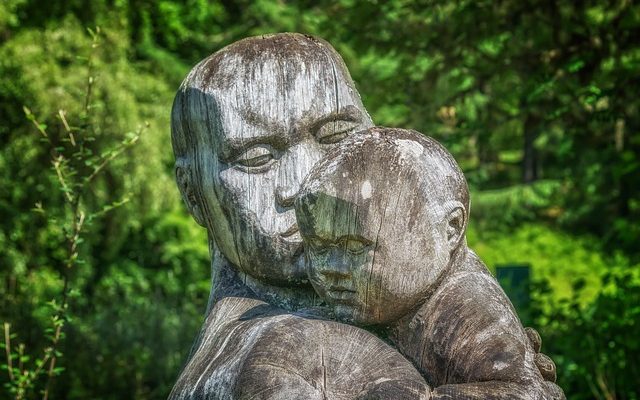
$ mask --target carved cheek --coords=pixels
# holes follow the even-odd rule
[[[323,294],[326,288],[326,283],[322,277],[321,271],[323,267],[327,264],[328,260],[326,255],[309,254],[307,269],[308,276],[314,287],[317,291],[321,292],[320,295],[324,295]]]
[[[387,247],[380,245],[377,249],[375,257],[375,265],[372,265],[368,276],[358,279],[365,284],[366,290],[365,314],[375,323],[388,323],[393,322],[400,318],[421,300],[424,284],[424,268],[428,261],[414,256],[405,258],[401,254],[401,250],[395,246]]]
[[[267,171],[258,173],[250,173],[231,167],[220,172],[220,185],[224,193],[229,195],[229,199],[226,201],[225,208],[246,224],[255,227],[253,234],[277,235],[287,231],[295,222],[295,210],[279,210],[276,201],[276,193],[278,170],[281,167],[277,164]]]
[[[384,271],[381,267],[383,264],[373,257],[375,251],[371,250],[364,261],[353,269],[354,283],[357,291],[362,315],[360,317],[365,320],[364,322],[376,322],[380,313],[380,309],[384,308],[382,296],[381,295],[383,287],[386,284],[384,276]],[[381,256],[381,249],[377,248],[375,256],[376,258]]]
[[[442,257],[443,246],[441,246],[442,242],[438,240],[439,235],[434,235],[428,231],[423,236],[412,241],[410,250],[413,257],[405,257],[401,262],[404,266],[404,271],[397,271],[404,275],[404,281],[400,286],[405,287],[405,291],[404,296],[408,299],[420,299],[435,281],[440,272],[445,261]]]
[[[257,218],[261,216],[257,211],[262,211],[268,204],[269,197],[273,197],[273,173],[252,174],[232,167],[224,170],[220,173],[220,184],[223,194],[228,195],[223,197],[228,201],[226,205],[229,211],[239,214],[244,217]]]

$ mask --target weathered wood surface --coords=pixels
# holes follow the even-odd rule
[[[555,385],[549,385],[536,365],[540,336],[530,339],[503,290],[474,253],[467,247],[464,235],[468,219],[469,195],[465,179],[454,159],[440,144],[414,131],[374,128],[347,138],[312,169],[296,201],[296,212],[309,260],[309,275],[316,291],[334,310],[342,320],[357,324],[390,326],[390,337],[400,352],[415,364],[429,383],[435,387],[434,399],[455,393],[466,398],[525,399],[561,398],[561,393]]]
[[[430,389],[416,368],[393,348],[365,330],[337,322],[314,318],[304,313],[290,313],[257,300],[242,298],[228,297],[216,303],[207,321],[206,340],[200,343],[191,361],[183,371],[170,398],[191,399],[334,399],[339,400],[367,398],[379,398],[429,399]]]
[[[298,34],[281,34],[247,39],[237,42],[214,54],[195,66],[183,83],[175,99],[172,112],[172,140],[176,161],[176,176],[184,199],[195,219],[209,230],[211,243],[229,262],[215,263],[214,268],[231,264],[244,283],[260,297],[289,309],[308,303],[312,293],[306,278],[302,254],[302,245],[292,205],[301,183],[312,166],[321,159],[326,151],[350,133],[372,126],[371,120],[363,105],[341,57],[325,41]],[[214,285],[213,300],[234,293],[228,288]],[[225,273],[214,269],[214,277]]]
[[[354,141],[344,139],[373,126],[341,58],[325,41],[297,34],[280,34],[250,38],[234,43],[197,64],[179,89],[172,112],[172,140],[176,161],[176,178],[185,203],[196,221],[208,230],[212,263],[212,288],[205,321],[187,362],[169,398],[174,399],[278,399],[301,398],[343,399],[452,398],[560,398],[562,391],[542,378],[555,379],[555,365],[539,351],[539,335],[523,330],[501,290],[487,318],[495,318],[498,309],[507,312],[504,324],[496,323],[482,335],[489,349],[498,349],[490,334],[504,330],[524,356],[520,371],[523,380],[496,381],[487,369],[484,383],[465,383],[477,378],[464,369],[495,367],[495,354],[478,351],[456,363],[444,365],[439,358],[458,359],[445,345],[466,349],[465,335],[483,330],[466,319],[458,328],[446,316],[457,308],[440,307],[426,301],[437,298],[434,280],[447,287],[442,277],[453,277],[452,259],[466,273],[467,262],[453,248],[465,248],[464,235],[468,211],[468,192],[455,190],[465,177],[448,175],[455,163],[445,150],[433,142],[441,158],[434,157],[423,181],[416,169],[414,135],[409,133],[399,157],[384,156],[378,169],[386,173],[397,164],[406,169],[394,178],[407,190],[418,182],[438,180],[445,190],[433,191],[434,197],[415,198],[401,193],[377,190],[363,181],[341,204],[342,213],[355,211],[345,222],[323,216],[329,231],[349,230],[357,219],[360,198],[369,196],[379,232],[364,245],[371,247],[375,236],[376,250],[366,249],[366,257],[374,254],[382,268],[369,278],[364,303],[357,313],[328,300],[338,318],[351,324],[378,325],[376,332],[385,338],[387,330],[405,357],[364,329],[323,318],[333,314],[314,311],[321,317],[311,317],[308,310],[332,297],[350,297],[349,291],[325,292],[305,263],[305,256],[314,257],[310,240],[304,246],[294,208],[301,186],[313,167],[351,152]],[[487,299],[469,297],[465,291],[479,288],[460,284],[446,303],[468,312],[464,298],[490,303]],[[329,261],[328,275],[337,267],[343,279],[354,271],[341,258]],[[382,223],[408,226],[405,231],[380,231]],[[370,171],[354,163],[347,172],[366,174]],[[362,258],[358,243],[341,241]],[[444,337],[440,329],[444,323],[454,337]],[[397,246],[384,251],[379,245],[384,241]],[[493,299],[491,288],[479,294]],[[433,240],[435,232],[448,240]],[[417,332],[411,324],[423,324]],[[376,147],[370,154],[382,154]],[[315,287],[309,284],[309,271]]]

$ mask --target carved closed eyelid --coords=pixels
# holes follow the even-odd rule
[[[315,122],[311,125],[310,130],[314,135],[322,128],[332,123],[336,122],[340,122],[353,123],[358,124],[362,122],[363,118],[362,112],[356,107],[351,105],[345,107],[338,112],[334,112],[326,115],[320,118]]]
[[[291,139],[288,135],[277,132],[273,133],[258,132],[256,136],[247,138],[229,137],[222,140],[220,159],[223,162],[229,163],[238,159],[249,150],[255,147],[264,147],[273,150],[274,154],[283,152],[291,143]]]
[[[339,142],[344,139],[356,130],[360,126],[360,122],[341,120],[336,120],[328,122],[320,127],[316,132],[315,135],[317,141],[322,144],[331,144]]]
[[[339,239],[339,243],[350,253],[355,254],[360,254],[364,252],[368,246],[370,246],[373,242],[367,239],[360,236],[354,236],[350,235],[348,236],[344,236]]]
[[[264,144],[259,144],[251,147],[242,152],[230,162],[234,165],[249,171],[266,168],[272,164],[277,158],[277,153],[271,146]]]

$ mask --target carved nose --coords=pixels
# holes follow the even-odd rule
[[[277,187],[275,192],[277,202],[280,206],[288,208],[293,206],[295,198],[297,197],[300,187],[300,183],[287,187]]]
[[[302,183],[312,168],[322,157],[322,152],[317,146],[306,144],[298,144],[290,149],[284,157],[280,160],[280,164],[276,186],[275,195],[278,205],[288,208],[293,207],[294,202],[299,193]]]
[[[329,258],[327,263],[321,268],[319,272],[325,279],[338,281],[339,280],[347,279],[351,277],[351,269],[349,261],[343,255],[339,254],[332,254]],[[333,250],[334,253],[339,253],[337,250]]]

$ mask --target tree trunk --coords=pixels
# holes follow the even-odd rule
[[[526,116],[523,129],[524,143],[522,164],[523,178],[523,183],[532,183],[538,179],[538,156],[534,144],[538,134],[539,119],[531,113]]]

